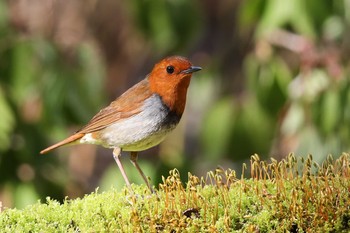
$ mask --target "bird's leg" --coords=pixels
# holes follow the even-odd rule
[[[148,179],[147,178],[141,169],[137,162],[138,154],[137,152],[130,152],[130,160],[131,162],[136,168],[144,180],[148,187],[152,193],[155,193],[154,189],[151,186]]]
[[[118,166],[120,171],[121,171],[123,177],[130,191],[133,192],[133,191],[131,187],[130,183],[126,174],[123,166],[120,160],[121,154],[121,149],[119,148],[115,148],[113,151],[113,157]]]

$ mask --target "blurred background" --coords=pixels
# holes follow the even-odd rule
[[[219,166],[235,169],[239,175],[243,162],[247,162],[252,154],[257,153],[264,159],[273,157],[279,160],[292,152],[299,156],[312,155],[319,163],[329,154],[336,156],[350,148],[350,93],[349,89],[350,15],[350,1],[286,0],[221,0],[188,1],[184,0],[148,1],[87,0],[83,1],[53,0],[0,0],[0,200],[2,207],[15,207],[20,208],[49,196],[62,201],[66,195],[70,198],[80,197],[93,191],[98,187],[100,191],[110,189],[112,185],[121,189],[125,184],[113,159],[111,150],[89,145],[65,147],[45,155],[39,155],[39,151],[73,133],[89,121],[93,115],[134,84],[143,79],[157,61],[168,55],[181,55],[190,58],[194,65],[203,67],[202,71],[195,74],[190,85],[186,110],[178,128],[159,146],[141,153],[139,157],[140,165],[156,186],[161,180],[162,175],[167,176],[170,169],[178,168],[186,181],[188,171],[199,176]],[[143,182],[125,154],[123,160],[128,174],[133,182],[139,184]]]

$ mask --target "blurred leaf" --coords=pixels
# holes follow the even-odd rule
[[[194,33],[199,24],[200,19],[199,14],[198,7],[195,2],[191,1],[177,0],[179,1],[131,1],[132,9],[135,13],[134,15],[139,25],[140,30],[148,37],[154,48],[153,52],[157,54],[164,54],[177,48],[180,50],[184,48],[186,44]]]
[[[333,133],[338,125],[341,115],[341,108],[340,103],[339,94],[337,90],[332,89],[328,91],[324,94],[324,95],[321,107],[321,115],[320,113],[321,121],[321,129],[327,134],[331,133],[333,130]]]
[[[101,95],[104,82],[104,78],[103,65],[101,60],[93,49],[86,44],[82,44],[78,49],[79,61],[79,69],[67,67],[66,74],[62,74],[71,76],[75,78],[64,77],[66,80],[66,88],[65,92],[67,93],[64,104],[68,107],[72,115],[81,122],[86,122],[100,109],[105,96]]]
[[[12,58],[12,66],[11,91],[12,99],[16,100],[16,105],[20,107],[24,102],[27,98],[29,96],[33,93],[37,93],[38,92],[37,88],[38,82],[36,82],[38,73],[37,72],[36,60],[33,56],[34,52],[32,47],[30,41],[23,41],[18,43],[13,47]]]
[[[306,118],[305,115],[304,108],[301,103],[297,102],[292,102],[289,107],[288,110],[285,115],[282,123],[280,127],[281,133],[284,135],[293,135],[297,134],[300,129],[302,128],[305,123]]]
[[[349,125],[350,123],[350,88],[349,83],[343,85],[345,86],[345,87],[343,91],[343,95],[341,97],[342,105],[343,117],[343,121],[348,123]],[[350,132],[350,127],[349,130]]]
[[[104,67],[102,62],[96,51],[88,44],[82,44],[77,49],[77,58],[75,66],[62,60],[58,55],[58,51],[51,45],[42,46],[43,50],[41,56],[46,66],[43,70],[40,76],[42,82],[43,96],[45,96],[43,103],[44,105],[45,123],[50,128],[61,128],[69,122],[73,122],[79,125],[85,124],[103,105],[105,95],[101,95],[104,82]]]
[[[0,114],[1,118],[0,123],[0,151],[3,151],[8,149],[10,145],[12,132],[15,126],[15,122],[14,115],[9,105],[8,104],[2,89],[0,88]]]
[[[201,135],[201,141],[204,153],[207,158],[213,160],[213,161],[217,160],[225,154],[227,146],[230,142],[230,136],[232,128],[235,123],[236,119],[236,108],[232,99],[228,98],[227,99],[223,99],[216,103],[210,111],[203,123],[203,127]]]
[[[248,98],[242,107],[239,111],[237,109],[237,114],[235,122],[231,136],[231,141],[229,145],[229,151],[236,151],[230,154],[233,159],[242,159],[247,158],[247,154],[251,155],[257,153],[264,155],[269,152],[270,148],[270,144],[273,138],[274,133],[274,129],[273,125],[274,121],[268,116],[264,110],[258,103],[256,99],[252,98]]]
[[[336,12],[339,14],[343,15],[344,2],[342,1],[327,1],[311,0],[307,0],[309,1],[304,1],[308,14],[312,20],[314,30],[320,32],[318,36],[322,35],[322,27],[325,20],[329,17],[330,17]]]
[[[323,70],[316,68],[305,74],[300,74],[290,83],[288,88],[289,90],[289,95],[291,99],[295,100],[299,100],[307,102],[312,102],[319,97],[322,92],[329,87],[330,82],[330,78],[327,73]]]
[[[337,16],[332,16],[334,17],[330,17],[326,20],[325,21],[323,25],[323,37],[328,40],[335,40],[342,39],[344,34],[345,28],[344,22],[343,21],[341,17]]]
[[[283,1],[277,0],[268,0],[266,8],[257,29],[257,36],[260,38],[270,34],[270,33],[279,28],[287,26],[291,26],[296,32],[310,37],[315,37],[316,33],[313,27],[309,13],[306,8],[306,4],[304,0]]]
[[[37,193],[33,184],[29,183],[21,183],[15,188],[14,192],[15,204],[16,208],[23,208],[38,201],[39,199],[39,197]]]
[[[87,97],[90,108],[100,108],[101,103],[105,100],[105,96],[101,95],[102,94],[105,81],[105,66],[100,56],[98,55],[96,50],[89,44],[86,43],[81,45],[78,51],[79,55],[79,59],[81,62],[81,73],[79,77],[82,86],[85,87]]]
[[[241,30],[245,30],[247,26],[248,27],[252,27],[255,22],[259,20],[259,18],[264,11],[265,9],[266,1],[258,0],[251,0],[249,1],[242,1],[238,12],[239,12],[239,19]]]
[[[272,116],[276,116],[279,110],[285,103],[287,99],[287,88],[291,80],[291,74],[287,66],[282,59],[276,58],[272,58],[266,63],[260,61],[253,56],[248,56],[245,61],[245,65],[244,69],[247,75],[248,79],[247,78],[248,89],[252,95],[255,95],[257,100],[265,110],[267,110]]]

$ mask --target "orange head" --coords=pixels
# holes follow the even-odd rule
[[[192,73],[201,70],[201,68],[193,66],[189,60],[183,57],[177,56],[172,56],[164,59],[155,65],[152,71],[149,76],[150,89],[153,93],[157,93],[162,99],[164,103],[168,106],[170,110],[174,111],[181,116],[183,112],[185,107],[187,90],[189,85]]]

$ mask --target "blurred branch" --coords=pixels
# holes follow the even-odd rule
[[[317,67],[325,67],[331,77],[338,78],[342,75],[343,71],[340,65],[340,49],[330,45],[326,45],[322,48],[318,48],[313,41],[304,36],[293,33],[285,30],[279,29],[271,33],[266,39],[271,45],[281,47],[297,54],[300,56],[301,64],[301,72],[308,72],[313,69]]]

